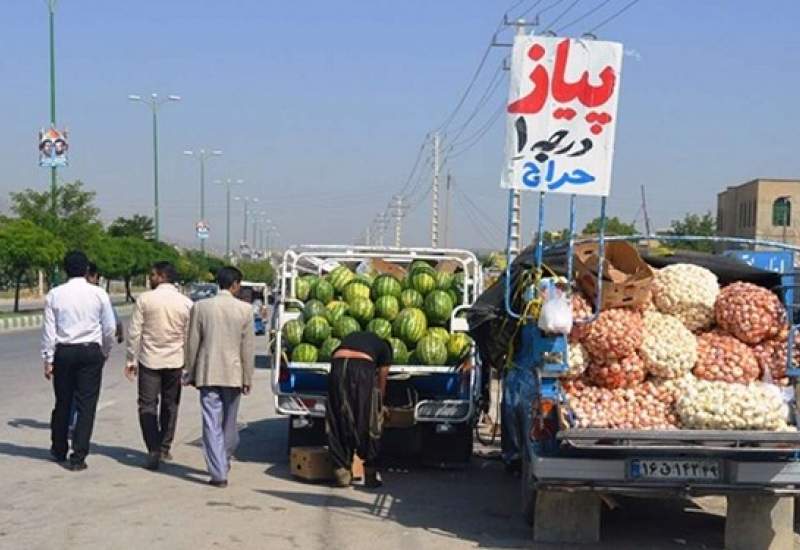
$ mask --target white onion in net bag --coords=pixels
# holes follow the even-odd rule
[[[738,282],[724,287],[718,296],[715,306],[715,315],[717,324],[722,328],[744,342],[753,345],[778,335],[786,323],[785,309],[777,296],[769,290],[750,283]]]
[[[719,292],[719,286],[717,278],[709,269],[690,264],[673,264],[658,270],[655,274],[652,285],[653,301],[660,312],[678,317],[690,331],[694,331],[710,327],[714,320],[714,305]]]
[[[637,312],[626,309],[610,309],[601,312],[596,321],[590,324],[583,342],[586,349],[593,358],[602,361],[607,361],[611,359],[619,359],[630,356],[641,346],[643,335],[643,327],[642,316]]]
[[[582,375],[586,369],[589,361],[589,356],[582,344],[576,342],[574,343],[570,343],[568,349],[568,370],[560,376],[567,378],[576,378]]]
[[[679,319],[653,311],[646,311],[643,316],[644,324],[644,336],[640,352],[647,370],[652,375],[663,378],[678,378],[691,370],[697,359],[697,342],[695,337]]]
[[[676,410],[684,427],[694,429],[749,430],[788,430],[787,420],[788,408],[784,402],[780,390],[774,385],[760,383],[742,384],[697,380],[676,403]]]

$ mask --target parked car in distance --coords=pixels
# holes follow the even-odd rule
[[[189,297],[192,301],[196,302],[203,299],[216,296],[218,292],[218,285],[213,283],[193,283],[190,287]]]

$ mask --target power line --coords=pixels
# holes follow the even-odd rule
[[[480,61],[467,87],[451,113],[437,129],[437,131],[443,132],[451,123],[465,102],[476,82],[487,60],[492,49],[492,45],[490,42],[486,47],[486,48]]]
[[[421,161],[423,151],[424,151],[428,141],[430,134],[426,134],[421,144],[411,171],[404,185],[400,192],[401,195],[404,194],[414,175],[419,165],[420,159]]]
[[[555,31],[558,33],[560,33],[567,28],[585,19],[593,14],[609,3],[612,0],[602,0],[598,5],[591,9],[587,12],[566,24]]]
[[[503,68],[503,64],[501,61],[486,90],[467,119],[460,127],[452,139],[452,143],[456,143],[466,129],[479,113],[483,107],[487,104],[489,100],[494,94],[502,83],[504,73]]]
[[[639,0],[633,0],[627,4],[619,10],[610,16],[588,31],[587,32],[591,34],[608,23],[614,19],[618,17],[630,8],[639,2]]]
[[[547,25],[544,28],[549,30],[570,11],[577,5],[580,0],[573,0],[573,2],[564,10],[552,21]]]
[[[498,225],[496,221],[489,216],[486,212],[475,203],[468,194],[455,184],[453,184],[453,188],[464,197],[478,214],[480,217],[484,218],[486,224],[501,235],[505,234],[505,229]]]
[[[517,19],[521,18],[525,16],[538,6],[540,4],[541,4],[542,0],[537,0],[536,2],[527,9],[521,13],[516,17]]]
[[[450,152],[447,156],[451,159],[461,155],[479,143],[481,140],[493,126],[503,113],[505,111],[506,105],[504,101],[492,115],[490,119],[474,134],[468,138],[464,139],[462,142],[451,145]],[[460,150],[452,153],[454,149],[465,144],[469,143]]]

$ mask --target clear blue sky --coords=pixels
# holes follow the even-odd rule
[[[72,165],[60,172],[65,181],[79,178],[97,193],[104,219],[152,211],[150,119],[145,106],[127,102],[128,93],[180,93],[184,101],[164,106],[161,116],[162,233],[169,239],[189,243],[198,214],[198,166],[180,153],[186,148],[221,148],[226,155],[209,163],[208,178],[244,178],[241,194],[259,197],[287,242],[351,242],[404,183],[424,134],[441,123],[462,93],[509,1],[316,1],[307,2],[178,0],[162,1],[59,0],[57,20],[58,125],[70,128]],[[631,54],[624,61],[610,213],[629,221],[637,217],[640,184],[646,184],[653,222],[658,228],[687,211],[715,210],[715,195],[723,187],[757,177],[799,177],[797,96],[800,89],[800,1],[751,2],[743,0],[643,0],[597,32],[600,38],[621,41]],[[0,210],[6,208],[8,192],[26,187],[47,189],[49,174],[36,165],[36,131],[48,121],[47,17],[44,1],[4,0],[0,28],[0,159]],[[501,246],[506,200],[498,185],[504,130],[498,121],[475,146],[446,164],[458,186],[485,213],[465,215],[462,195],[454,194],[451,218],[451,245]],[[209,184],[207,209],[215,248],[223,245],[225,205],[222,189]],[[430,204],[426,200],[406,219],[405,242],[413,244],[429,243]],[[450,129],[451,136],[478,100],[508,49],[495,48],[465,108]],[[612,0],[593,16],[567,29],[566,34],[578,35],[626,4],[628,0]],[[504,82],[461,136],[471,136],[491,115],[508,90]],[[599,4],[601,0],[582,0],[559,21],[559,27]],[[546,24],[571,4],[570,0],[544,0],[537,9],[556,3],[541,19]],[[564,202],[556,200],[547,222],[552,228],[565,224]],[[241,204],[234,204],[233,242],[241,236]],[[528,235],[534,216],[532,197],[525,202],[524,219]],[[593,215],[597,203],[589,202],[580,210],[583,221]],[[512,13],[528,9],[536,0],[527,0]]]

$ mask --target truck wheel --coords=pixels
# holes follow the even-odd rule
[[[521,463],[520,488],[521,487],[521,509],[524,521],[528,525],[533,527],[536,498],[536,492],[531,486],[531,468],[530,459],[525,449],[521,449],[522,458]]]

